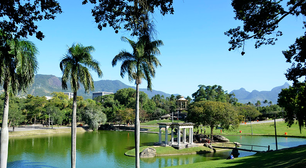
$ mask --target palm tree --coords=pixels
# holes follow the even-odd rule
[[[0,48],[0,83],[3,87],[5,94],[3,114],[1,133],[1,165],[0,163],[1,168],[7,168],[8,146],[8,123],[9,103],[10,95],[14,95],[18,92],[25,91],[28,86],[33,82],[35,74],[38,68],[38,64],[36,59],[36,55],[38,51],[34,44],[29,41],[18,39],[9,39],[7,34],[1,31],[0,32],[0,38],[1,43]]]
[[[92,58],[91,52],[94,51],[94,47],[90,46],[86,47],[80,44],[74,44],[68,49],[68,53],[64,57],[60,63],[60,68],[63,74],[62,79],[62,89],[66,90],[68,87],[66,82],[70,81],[72,92],[73,90],[73,110],[72,114],[71,137],[71,168],[75,168],[76,164],[76,119],[77,97],[77,92],[80,87],[80,82],[84,86],[85,92],[89,92],[89,90],[94,90],[94,85],[92,77],[88,69],[89,68],[97,72],[99,77],[102,77],[102,72],[99,67],[99,63]]]
[[[117,55],[116,55],[112,61],[112,66],[116,65],[118,61],[122,61],[121,70],[120,74],[122,79],[127,72],[130,81],[135,81],[136,87],[136,94],[135,129],[135,157],[136,155],[135,166],[138,168],[140,167],[139,160],[139,150],[140,136],[139,113],[139,83],[140,85],[143,79],[147,80],[147,89],[152,90],[151,78],[155,76],[155,67],[161,66],[160,61],[154,56],[160,53],[158,47],[164,44],[161,40],[152,41],[146,36],[140,36],[138,42],[135,42],[125,37],[122,37],[122,40],[129,43],[133,50],[133,54],[126,51],[122,51]]]

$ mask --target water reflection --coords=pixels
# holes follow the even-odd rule
[[[98,132],[90,132],[77,135],[77,167],[86,167],[90,168],[101,167],[134,167],[135,162],[134,158],[125,156],[124,153],[131,148],[134,148],[134,132],[112,131],[100,131]],[[11,138],[9,142],[8,168],[23,167],[32,167],[36,168],[41,167],[59,168],[66,167],[70,167],[70,145],[71,139],[69,134],[57,136],[57,135],[43,137],[21,138]],[[141,167],[151,168],[164,167],[187,164],[219,159],[225,159],[230,155],[231,151],[224,151],[215,153],[190,155],[157,157],[149,159],[141,159]],[[275,141],[274,137],[242,136],[229,136],[228,138],[232,141],[248,144],[259,145],[271,145],[271,149],[275,148]],[[302,144],[306,144],[306,140],[299,138],[291,138],[279,137],[278,141],[279,148],[283,148],[295,146]],[[158,134],[141,134],[141,145],[148,145],[158,141]],[[240,151],[240,157],[254,154],[254,152],[246,152]]]

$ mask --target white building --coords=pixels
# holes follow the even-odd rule
[[[113,92],[103,92],[99,91],[101,92],[93,92],[92,95],[92,99],[96,98],[95,97],[107,95],[114,94]]]
[[[65,95],[68,95],[68,99],[74,98],[73,97],[74,94],[71,92],[64,92]]]

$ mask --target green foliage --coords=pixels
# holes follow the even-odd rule
[[[253,106],[249,105],[243,105],[241,106],[237,106],[236,109],[238,112],[238,114],[244,116],[245,119],[248,119],[249,117],[254,119],[256,117],[262,114]]]
[[[97,73],[99,77],[102,77],[102,72],[99,67],[99,63],[97,61],[93,60],[91,53],[95,49],[91,46],[86,47],[80,44],[74,44],[68,49],[68,53],[65,56],[60,63],[60,68],[63,73],[62,82],[62,87],[64,90],[68,88],[67,83],[69,80],[70,82],[71,88],[75,93],[80,87],[80,83],[84,86],[85,90],[85,92],[87,92],[94,89],[93,80],[89,72],[87,67],[91,68],[93,70]]]
[[[22,113],[21,107],[23,106],[22,100],[18,99],[20,98],[15,97],[13,98],[11,98],[10,103],[10,110],[8,118],[9,120],[9,125],[13,127],[17,126],[21,123],[24,122],[25,117]]]
[[[156,57],[156,55],[160,54],[158,47],[164,44],[161,40],[153,41],[149,40],[151,39],[144,36],[140,36],[137,42],[135,42],[125,37],[122,37],[122,40],[129,43],[133,50],[133,54],[123,50],[118,54],[117,54],[112,61],[112,66],[116,65],[118,61],[122,61],[122,64],[120,69],[120,73],[121,77],[124,77],[127,72],[128,76],[128,77],[130,81],[135,81],[137,85],[138,84],[141,84],[141,80],[144,79],[147,81],[147,88],[148,90],[152,90],[152,85],[151,81],[152,77],[155,77],[155,68],[161,65],[159,61]]]
[[[105,114],[102,111],[101,107],[97,106],[93,104],[91,104],[82,109],[81,110],[83,114],[83,121],[87,124],[88,124],[90,129],[97,130],[100,124],[104,124],[105,123],[107,119]]]
[[[239,122],[238,118],[238,114],[232,106],[231,104],[223,102],[211,101],[200,101],[192,103],[188,107],[188,113],[187,120],[192,122],[196,124],[197,125],[209,125],[211,129],[211,134],[213,134],[212,130],[216,127],[221,126],[222,128],[229,129],[231,124],[234,127],[238,127]]]
[[[297,121],[298,120],[300,131],[302,131],[301,127],[306,126],[306,114],[305,110],[306,104],[306,83],[299,83],[294,86],[287,89],[283,89],[279,95],[278,104],[285,109],[286,113],[285,119],[288,124],[288,126],[291,126],[294,122],[296,117]]]
[[[228,102],[233,104],[237,102],[238,100],[236,99],[234,94],[229,94],[225,91],[222,88],[222,86],[216,85],[211,86],[199,85],[199,89],[194,93],[192,94],[192,98],[193,96],[195,102],[198,101],[204,101],[208,100],[209,101],[213,101]]]
[[[243,47],[246,40],[251,39],[255,39],[255,47],[257,48],[263,45],[271,44],[274,45],[278,37],[282,35],[282,33],[278,28],[279,23],[286,17],[289,15],[298,15],[300,14],[305,15],[304,8],[304,1],[290,0],[285,0],[288,2],[278,1],[270,1],[266,0],[262,1],[246,0],[248,1],[237,0],[233,0],[232,3],[233,8],[236,15],[235,19],[241,20],[243,23],[243,30],[239,25],[237,28],[231,29],[224,33],[232,39],[228,42],[232,45],[229,50],[234,50],[232,49]]]
[[[132,30],[132,35],[138,35],[142,34],[143,29],[144,25],[149,24],[145,21],[147,21],[148,12],[153,13],[156,8],[159,9],[161,14],[164,15],[168,13],[173,14],[174,10],[172,6],[174,0],[162,0],[164,1],[156,0],[146,1],[142,0],[138,1],[139,0],[130,1],[132,0],[123,0],[119,3],[115,1],[103,1],[89,0],[89,2],[96,5],[92,10],[92,14],[94,17],[100,31],[101,30],[108,25],[114,29],[116,33],[123,28],[127,30]],[[88,0],[83,0],[83,4],[88,3]]]
[[[5,91],[9,93],[15,94],[19,91],[24,91],[25,93],[27,87],[32,84],[34,79],[34,75],[38,68],[38,64],[36,59],[36,55],[38,51],[36,47],[32,42],[24,40],[16,39],[7,40],[7,34],[1,30],[0,31],[0,83]]]
[[[232,3],[233,8],[236,15],[235,19],[241,20],[243,23],[243,29],[239,26],[228,31],[224,33],[231,38],[228,44],[231,44],[230,51],[238,48],[243,47],[242,55],[245,55],[244,48],[245,41],[251,39],[255,39],[255,49],[263,45],[274,45],[278,39],[283,34],[281,30],[278,30],[280,22],[285,18],[290,15],[297,16],[301,15],[306,17],[305,6],[305,2],[301,0],[269,1],[269,0],[258,1],[252,0],[233,0]],[[289,46],[289,50],[283,51],[283,53],[288,62],[292,64],[291,68],[289,68],[286,74],[287,79],[295,82],[293,83],[298,83],[300,78],[306,75],[306,70],[305,72],[306,65],[305,58],[306,32],[302,36],[297,38],[295,43],[293,45]],[[303,22],[304,26],[305,29],[306,23]]]
[[[56,0],[51,0],[45,1],[37,0],[29,1],[15,0],[13,1],[1,1],[0,4],[1,8],[0,9],[0,29],[9,34],[13,35],[12,39],[13,38],[18,38],[22,37],[26,38],[29,34],[31,37],[34,33],[38,39],[42,40],[44,36],[42,32],[38,30],[37,21],[53,19],[55,18],[55,14],[62,13],[61,8],[59,4]]]
[[[129,88],[123,88],[125,89],[121,89],[117,91],[114,95],[114,100],[120,101],[119,102],[120,104],[125,106],[126,107],[131,108],[135,108],[136,94],[136,93],[135,89]]]
[[[57,107],[51,104],[52,105],[50,105],[46,108],[46,112],[49,116],[48,117],[50,116],[50,121],[51,119],[52,124],[57,124],[62,125],[62,123],[65,117],[64,111],[62,111]]]

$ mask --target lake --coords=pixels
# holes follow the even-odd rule
[[[77,167],[81,168],[112,167],[116,168],[127,167],[134,167],[134,157],[128,157],[124,155],[126,151],[134,147],[134,132],[118,131],[99,131],[95,132],[89,132],[77,134]],[[63,168],[70,167],[70,145],[71,139],[69,134],[63,134],[61,135],[50,135],[42,137],[22,138],[10,138],[9,144],[8,168]],[[218,159],[226,159],[232,151],[224,151],[226,152],[221,152],[197,155],[168,156],[166,157],[157,157],[150,159],[141,159],[141,167],[150,168],[164,167],[178,165],[187,164]],[[228,139],[233,142],[239,142],[242,144],[265,145],[270,145],[273,150],[275,149],[275,138],[267,136],[227,136]],[[306,139],[299,138],[279,137],[278,140],[278,149],[285,148],[306,144]],[[141,133],[141,146],[153,144],[154,142],[158,142],[158,134]],[[240,151],[240,157],[246,156],[254,154],[254,152],[244,152]]]

